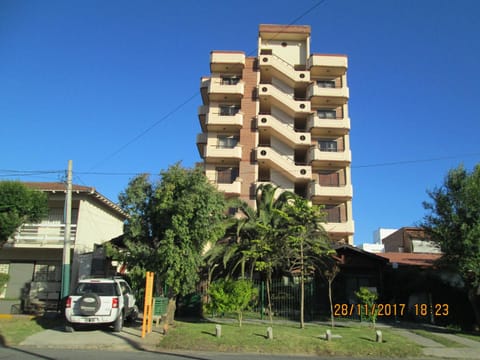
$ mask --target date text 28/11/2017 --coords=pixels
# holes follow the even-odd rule
[[[372,315],[376,314],[378,317],[389,316],[404,316],[409,310],[406,304],[384,304],[381,303],[377,304],[334,304],[334,317],[341,317],[355,316],[368,315]],[[414,304],[410,309],[411,313],[415,316],[423,316],[432,315],[436,317],[449,316],[449,304],[426,304],[422,303],[420,304]]]

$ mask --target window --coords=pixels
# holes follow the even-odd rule
[[[219,106],[220,110],[220,115],[223,116],[232,116],[236,115],[239,111],[240,110],[240,106],[238,105],[221,105]]]
[[[54,264],[40,264],[36,263],[34,267],[33,281],[57,281],[55,282],[61,281],[61,266]]]
[[[341,215],[340,211],[341,211],[340,207],[335,205],[325,205],[324,211],[327,213],[327,222],[332,223],[340,223],[341,221]]]
[[[318,86],[324,88],[335,88],[335,80],[318,80],[317,83]]]
[[[326,119],[336,119],[336,110],[332,109],[318,109],[317,111],[317,115],[319,118]]]
[[[241,78],[237,76],[222,76],[221,79],[221,84],[224,85],[234,85],[238,84]]]
[[[336,152],[338,151],[337,147],[337,143],[336,140],[320,140],[319,139],[318,144],[320,151],[329,152]]]
[[[218,136],[217,139],[218,140],[217,147],[220,148],[234,148],[237,144],[239,140],[240,139],[236,136]]]
[[[324,171],[319,171],[318,173],[319,185],[324,186],[340,186],[340,180],[339,176],[340,174],[336,171],[330,171],[326,170]]]
[[[217,174],[217,183],[224,184],[229,184],[233,183],[238,176],[239,174],[239,169],[235,167],[218,167],[216,168]]]

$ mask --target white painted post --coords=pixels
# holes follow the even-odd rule
[[[325,337],[327,341],[331,341],[332,337],[331,331],[332,330],[328,329],[327,328]]]
[[[268,327],[267,330],[267,339],[272,340],[273,338],[273,331],[272,327]]]
[[[216,337],[219,338],[221,337],[221,325],[216,325],[215,327],[216,333]]]
[[[382,333],[380,330],[376,330],[376,342],[381,343],[383,342],[383,338]]]

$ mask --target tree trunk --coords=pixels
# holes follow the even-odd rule
[[[243,315],[242,311],[239,311],[238,314],[239,327],[242,327],[242,321]]]
[[[174,325],[174,319],[176,308],[176,297],[170,297],[168,301],[167,314],[166,319],[166,323],[169,325]]]
[[[477,289],[475,288],[469,288],[468,293],[468,298],[473,310],[475,318],[475,330],[478,331],[480,330],[480,318],[479,301],[479,297],[477,294]]]
[[[305,277],[304,260],[303,245],[303,241],[300,245],[301,268],[301,277],[300,281],[301,289],[300,310],[300,325],[303,330],[305,326],[304,322],[305,294]]]
[[[332,293],[332,284],[333,280],[328,279],[328,291],[330,308],[331,316],[331,326],[333,329],[334,325],[334,315],[333,310]]]
[[[270,287],[271,275],[269,274],[267,274],[267,279],[266,283],[267,289],[266,287],[267,293],[268,310],[269,314],[270,322],[273,323],[272,307],[271,300],[270,291]]]

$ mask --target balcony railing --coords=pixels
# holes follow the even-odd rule
[[[349,96],[349,88],[345,86],[343,87],[327,87],[323,84],[311,83],[307,89],[307,98],[310,98],[313,103],[320,105],[324,104],[341,105],[345,104],[348,100]]]
[[[338,201],[344,201],[351,200],[353,195],[352,185],[336,186],[322,186],[312,181],[309,185],[307,190],[308,198],[326,199],[330,199],[334,198]]]
[[[259,63],[261,67],[267,66],[272,68],[285,76],[289,79],[294,82],[310,82],[310,75],[309,71],[302,71],[296,70],[294,66],[283,59],[273,54],[261,54]]]
[[[350,129],[350,118],[321,118],[316,114],[311,114],[307,121],[307,130],[312,132],[316,134],[331,134],[340,135],[348,133]]]
[[[322,151],[316,147],[311,147],[307,155],[307,162],[312,164],[312,165],[324,163],[337,163],[340,165],[346,165],[351,163],[351,150],[341,151]]]
[[[311,134],[308,132],[304,132],[296,131],[293,125],[293,121],[289,124],[281,121],[273,115],[262,114],[257,117],[257,128],[265,130],[269,130],[275,133],[279,137],[283,139],[287,142],[294,147],[299,146],[311,146]]]
[[[43,224],[26,224],[20,227],[16,234],[8,241],[9,244],[16,245],[63,245],[65,234],[65,224]],[[72,223],[70,231],[70,238],[71,244],[75,243],[77,227]]]
[[[278,107],[291,116],[295,116],[296,113],[303,114],[309,114],[311,110],[310,102],[304,99],[300,99],[296,98],[291,94],[286,93],[277,87],[271,84],[260,84],[258,87],[259,96],[261,101],[266,100],[270,98]]]

